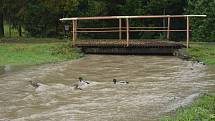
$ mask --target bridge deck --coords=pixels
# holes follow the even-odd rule
[[[111,47],[115,48],[120,47],[125,47],[129,48],[133,47],[140,48],[175,48],[177,49],[186,47],[186,46],[180,43],[171,41],[153,40],[129,40],[128,47],[127,45],[127,41],[125,40],[113,40],[107,39],[105,40],[80,40],[76,42],[76,47],[82,47],[80,48],[87,47],[99,47],[97,48]]]

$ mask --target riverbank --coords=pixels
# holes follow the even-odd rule
[[[190,106],[183,108],[177,109],[173,116],[163,118],[162,121],[201,121],[205,120],[210,121],[214,121],[215,119],[215,93],[205,94],[196,99]],[[198,60],[203,62],[207,64],[207,66],[214,66],[215,64],[215,44],[207,43],[192,43],[191,46],[192,47],[188,49],[188,51],[192,56],[192,60]]]
[[[1,57],[0,60],[0,66],[7,65],[33,65],[37,64],[50,63],[64,61],[75,59],[77,59],[83,56],[83,54],[79,51],[81,50],[71,48],[70,45],[64,42],[65,43],[59,43],[39,44],[16,44],[7,44],[1,43],[0,46],[0,53]]]
[[[211,65],[215,65],[215,44],[213,43],[192,43],[191,46],[192,47],[188,49],[188,52],[192,55],[193,59],[194,60],[198,60],[202,61],[208,65],[210,66]]]

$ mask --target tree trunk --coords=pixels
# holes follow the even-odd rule
[[[0,37],[3,37],[4,35],[4,28],[3,15],[4,14],[0,13]]]
[[[55,27],[55,35],[57,38],[58,34],[58,22],[57,20]]]
[[[20,37],[22,37],[22,28],[20,24],[18,27],[19,38]]]
[[[12,35],[12,34],[11,27],[12,29],[10,22],[9,24],[9,37],[13,36]]]
[[[11,25],[11,17],[9,15],[9,37],[13,36],[12,35],[12,33],[11,28],[12,28]]]

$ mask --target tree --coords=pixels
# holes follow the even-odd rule
[[[12,16],[13,14],[12,19],[12,23],[13,27],[17,29],[20,37],[21,35],[22,37],[22,27],[24,23],[23,24],[24,18],[24,14],[26,10],[26,5],[28,4],[28,0],[17,0],[17,4],[12,8],[13,13]]]
[[[26,5],[28,0],[16,0],[16,2],[18,3],[14,4],[14,0],[4,0],[2,6],[3,6],[2,9],[4,19],[7,23],[8,24],[10,29],[12,28],[10,27],[16,28],[18,30],[19,34],[19,36],[22,36],[22,32],[23,18],[23,14],[25,11],[25,5]]]
[[[208,16],[205,18],[196,19],[196,18],[191,20],[193,32],[192,33],[194,41],[215,41],[215,22],[215,1],[213,0],[188,0],[188,6],[186,10],[187,13],[190,14],[204,14]]]
[[[1,0],[0,3],[0,37],[3,37],[4,35],[4,22],[3,19],[4,21],[3,16],[3,1]]]
[[[7,22],[11,26],[19,31],[19,35],[22,36],[22,27],[28,32],[30,36],[43,36],[54,37],[59,36],[59,32],[58,32],[61,27],[59,19],[63,17],[70,17],[93,16],[104,16],[127,15],[160,15],[165,14],[169,15],[178,14],[183,14],[186,7],[186,14],[207,14],[208,18],[203,20],[199,19],[192,20],[192,27],[194,30],[193,36],[196,40],[202,38],[207,38],[210,42],[214,37],[215,33],[213,28],[215,28],[214,22],[215,4],[215,0],[148,0],[16,0],[16,5],[13,0],[0,0],[0,36],[4,35],[3,27],[3,20]],[[133,19],[129,21],[131,26],[163,26],[167,23],[162,19],[149,19],[137,20]],[[95,20],[96,21],[80,21],[80,27],[84,26],[93,27],[118,26],[118,23],[110,20],[99,21]],[[150,33],[137,32],[131,34],[131,37],[140,38],[153,38],[159,36],[159,34],[150,32]],[[186,23],[185,23],[184,19],[178,22],[174,21],[175,20],[171,21],[171,27],[180,28],[185,28]],[[98,35],[86,34],[87,37],[111,37],[110,34],[102,34]],[[177,39],[182,38],[184,34],[176,33],[171,36]],[[125,20],[122,21],[123,26],[125,26]]]
[[[24,15],[24,21],[23,19],[24,24],[24,28],[29,34],[31,36],[55,37],[58,36],[59,20],[59,19],[63,17],[67,17],[73,15],[77,5],[78,5],[79,1],[77,0],[35,0],[27,3],[26,8]]]

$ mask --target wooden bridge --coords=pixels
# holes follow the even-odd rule
[[[115,16],[93,17],[86,17],[66,18],[59,19],[62,21],[72,21],[71,31],[72,41],[73,47],[77,47],[82,48],[83,51],[87,53],[101,53],[112,54],[116,53],[125,54],[169,54],[173,53],[175,49],[178,49],[186,47],[189,48],[190,31],[190,17],[206,17],[206,15],[160,15],[156,16]],[[90,28],[84,27],[79,27],[79,21],[85,21],[85,20],[89,21],[98,20],[107,20],[118,21],[118,26],[104,27],[97,28],[97,27]],[[166,39],[162,40],[158,39],[132,39],[129,35],[133,32],[166,32]],[[114,33],[118,33],[118,39],[79,39],[78,36],[79,33],[107,33],[109,34]],[[155,27],[156,26],[149,27],[151,26],[130,26],[130,21],[135,20],[144,20],[147,19],[162,19],[164,23],[168,23],[166,25]],[[186,32],[186,45],[178,42],[170,41],[170,32]],[[171,24],[171,19],[177,19],[179,18],[184,19],[186,24],[186,29],[172,29]],[[126,35],[123,39],[122,35]],[[125,24],[122,23],[125,22]]]

